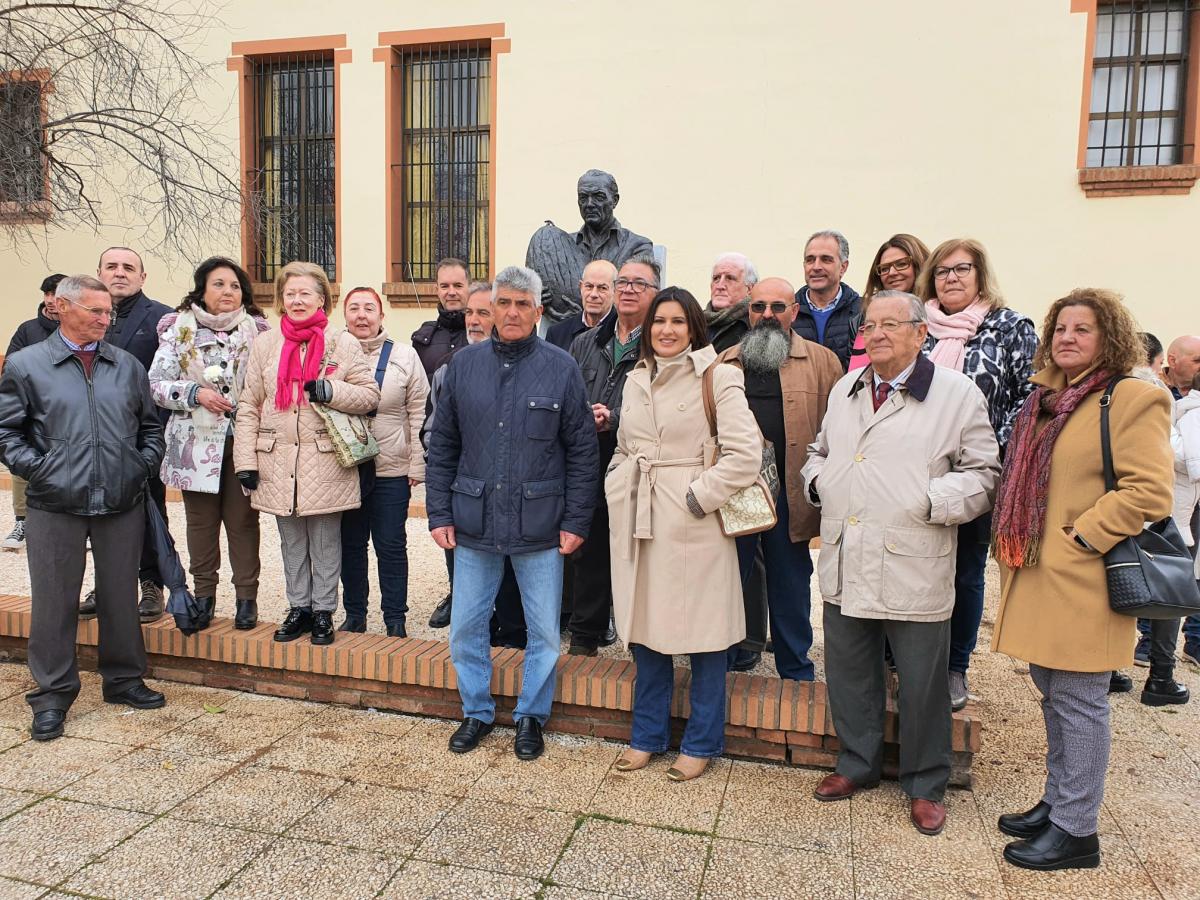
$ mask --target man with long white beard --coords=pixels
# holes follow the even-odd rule
[[[766,570],[766,604],[753,592],[745,592],[747,637],[740,648],[755,654],[765,645],[768,610],[777,671],[780,677],[811,682],[815,674],[808,654],[813,640],[810,618],[810,582],[813,569],[808,542],[819,533],[820,514],[805,501],[800,473],[807,460],[807,447],[819,432],[830,391],[843,373],[839,358],[829,349],[799,336],[791,328],[797,307],[793,287],[783,278],[767,278],[756,283],[751,291],[748,312],[749,331],[718,359],[743,368],[747,400],[765,439],[773,444],[780,480],[777,524],[768,531],[736,539],[743,584],[748,580],[760,543]]]

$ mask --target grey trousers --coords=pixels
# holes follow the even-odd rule
[[[286,595],[290,607],[335,612],[338,604],[338,589],[341,572],[341,539],[340,534],[341,512],[326,514],[303,516],[276,517],[280,534]]]
[[[825,657],[830,708],[841,747],[836,771],[860,785],[872,785],[881,779],[886,705],[884,638],[890,643],[899,679],[899,783],[910,798],[942,802],[951,770],[951,712],[947,672],[951,621],[915,622],[858,618],[843,615],[839,605],[826,602],[824,606]]]
[[[1083,673],[1051,669],[1031,664],[1030,671],[1033,681],[1043,696],[1042,707],[1047,736],[1047,774],[1043,799],[1051,808],[1050,819],[1056,826],[1079,838],[1096,833],[1110,751],[1111,740],[1108,693],[1111,672]]]
[[[85,567],[85,541],[90,536],[95,570],[95,589],[99,631],[98,662],[105,696],[119,694],[141,683],[148,667],[138,613],[139,563],[146,521],[142,503],[131,510],[115,515],[86,517],[29,508],[25,525],[32,598],[31,630],[28,646],[28,666],[39,687],[25,696],[34,713],[50,709],[67,710],[81,690],[76,657],[78,610]]]

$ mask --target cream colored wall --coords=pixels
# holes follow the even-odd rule
[[[839,227],[852,242],[849,282],[861,289],[874,248],[893,231],[912,231],[931,245],[949,236],[972,235],[987,244],[1010,305],[1039,318],[1051,300],[1077,285],[1099,285],[1124,291],[1143,326],[1163,338],[1200,328],[1190,284],[1200,225],[1200,188],[1189,196],[1087,199],[1078,186],[1076,163],[1086,16],[1071,13],[1069,0],[1006,0],[1002,3],[925,0],[918,4],[750,0],[736,5],[708,1],[589,4],[556,0],[464,0],[451,4],[355,0],[352,16],[337,17],[326,2],[263,2],[227,6],[228,30],[211,35],[206,52],[217,66],[214,108],[227,108],[237,81],[223,66],[231,42],[346,32],[354,61],[341,66],[342,285],[384,281],[384,64],[371,60],[378,32],[503,21],[513,49],[499,58],[497,266],[523,262],[528,235],[546,218],[575,229],[574,182],[591,165],[612,171],[621,183],[621,222],[669,247],[669,278],[706,299],[709,261],[722,250],[742,250],[754,259],[762,275],[782,275],[801,284],[803,240],[817,228]],[[30,253],[22,259],[0,254],[11,285],[0,328],[8,333],[32,310],[45,265]],[[97,249],[120,238],[112,229],[103,235],[55,235],[47,254],[53,270],[91,270]],[[187,288],[189,263],[151,259],[150,294],[173,303]],[[405,334],[432,313],[394,309],[387,319],[393,334]],[[214,239],[214,252],[237,251],[237,235]]]

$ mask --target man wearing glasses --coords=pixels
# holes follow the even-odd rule
[[[608,317],[596,328],[579,335],[569,350],[580,366],[592,411],[599,447],[597,493],[589,537],[572,560],[571,577],[570,655],[597,655],[599,646],[608,646],[616,641],[616,631],[610,620],[612,603],[608,512],[603,485],[605,473],[615,451],[620,409],[626,377],[638,360],[641,330],[646,313],[660,286],[661,271],[652,256],[646,254],[633,257],[621,267],[616,280],[616,315]]]
[[[748,312],[749,330],[737,345],[723,352],[720,360],[743,368],[747,401],[765,439],[773,444],[781,488],[777,504],[778,522],[768,531],[736,539],[743,586],[747,635],[730,664],[756,663],[765,645],[769,612],[776,670],[781,678],[812,682],[815,669],[808,655],[813,638],[810,616],[810,583],[813,569],[808,542],[819,533],[820,514],[804,500],[801,471],[824,415],[828,396],[844,371],[833,352],[792,332],[791,327],[797,306],[792,285],[782,278],[768,278],[756,283],[751,291]],[[747,588],[760,547],[766,572],[766,596]]]
[[[614,307],[615,299],[615,282],[617,267],[607,260],[601,259],[590,262],[584,269],[579,285],[582,307],[581,311],[550,327],[546,335],[546,340],[567,351],[576,337],[585,331],[598,326]]]
[[[87,539],[91,539],[100,614],[99,664],[104,701],[144,709],[162,707],[165,698],[144,684],[147,662],[136,608],[129,600],[137,580],[137,560],[145,528],[143,501],[147,479],[157,472],[165,449],[162,428],[144,369],[137,359],[104,340],[114,310],[109,292],[103,283],[87,276],[66,277],[57,287],[60,328],[46,340],[21,351],[8,360],[0,384],[0,459],[14,472],[27,480],[27,537],[33,611],[27,663],[37,686],[26,698],[33,710],[32,739],[49,741],[63,734],[65,715],[80,690],[75,648],[79,596],[85,568]]]
[[[148,373],[159,345],[157,326],[162,317],[173,311],[169,307],[146,296],[142,290],[147,277],[142,259],[136,251],[126,247],[110,247],[101,254],[98,265],[97,276],[107,289],[112,301],[112,317],[105,335],[106,342],[133,355]],[[140,567],[140,592],[138,609],[141,622],[154,622],[164,614],[163,586],[152,545],[147,544],[143,546]],[[165,521],[169,521],[167,516],[165,488],[156,469],[150,476],[147,488]],[[97,613],[95,590],[88,592],[80,606],[80,617],[94,618]],[[166,422],[167,411],[159,410],[160,421]]]
[[[958,526],[990,510],[1000,469],[998,447],[983,395],[970,378],[951,368],[934,365],[921,351],[928,330],[925,304],[913,294],[884,289],[867,301],[862,328],[871,365],[843,376],[831,391],[826,415],[802,472],[806,499],[821,510],[819,584],[824,603],[825,656],[830,708],[841,747],[836,772],[824,778],[814,791],[819,801],[839,801],[877,785],[881,776],[885,719],[884,641],[890,642],[902,691],[899,713],[899,782],[910,799],[910,818],[919,832],[933,836],[944,829],[946,811],[943,803],[951,762],[951,708],[947,672]]]
[[[842,281],[849,263],[849,245],[843,234],[832,229],[814,233],[806,243],[803,262],[806,285],[796,293],[797,307],[793,328],[800,336],[829,348],[838,356],[844,372],[848,366],[857,326],[861,317],[861,296]]]

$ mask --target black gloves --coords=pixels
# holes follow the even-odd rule
[[[247,491],[253,491],[257,489],[259,485],[259,473],[253,469],[236,473],[237,480]]]
[[[333,393],[331,383],[326,378],[313,381],[308,381],[303,384],[304,389],[310,402],[329,404],[332,400]]]

